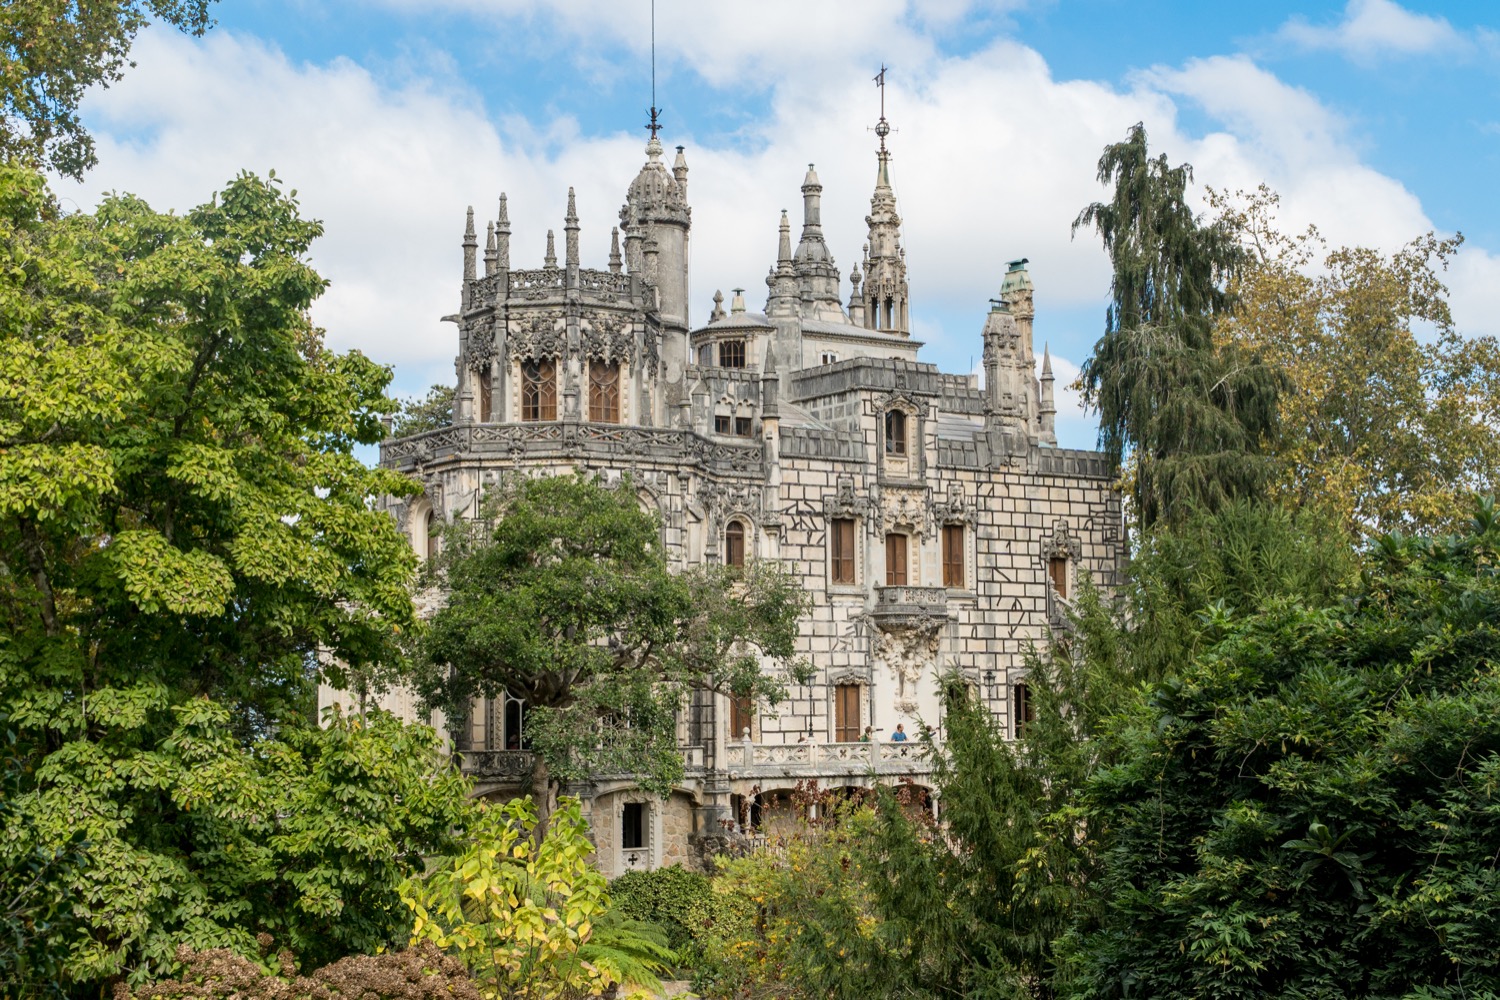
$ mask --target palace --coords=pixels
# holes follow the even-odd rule
[[[726,310],[720,293],[704,326],[688,320],[689,170],[681,145],[670,168],[654,132],[612,232],[606,270],[581,266],[579,218],[569,189],[560,262],[550,230],[541,267],[514,267],[505,194],[480,246],[471,208],[464,241],[453,425],[383,443],[380,461],[419,480],[423,495],[386,505],[424,557],[439,522],[472,514],[485,487],[514,471],[593,470],[612,480],[628,474],[643,503],[659,513],[665,545],[676,565],[777,559],[800,578],[811,600],[798,649],[817,673],[779,706],[751,706],[707,694],[685,707],[678,728],[687,777],[668,800],[642,793],[627,775],[602,775],[570,792],[584,798],[605,874],[699,860],[744,822],[770,822],[800,781],[835,787],[930,780],[923,744],[890,741],[897,724],[940,723],[937,676],[957,670],[1010,733],[1026,720],[1025,652],[1066,621],[1065,605],[1082,571],[1107,588],[1116,585],[1123,554],[1121,507],[1104,455],[1056,447],[1052,375],[1045,350],[1039,376],[1033,349],[1033,285],[1022,259],[1000,277],[1000,297],[977,320],[985,377],[943,373],[921,360],[910,332],[910,289],[882,116],[866,245],[844,284],[820,225],[821,183],[811,166],[804,178],[801,238],[783,212],[763,311],[751,310],[737,288]],[[523,702],[504,697],[478,705],[449,735],[482,794],[506,794],[528,770]],[[399,693],[387,701],[410,717],[415,707]]]

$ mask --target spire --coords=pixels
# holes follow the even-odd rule
[[[879,138],[877,157],[877,175],[870,213],[867,217],[868,237],[864,271],[864,327],[906,337],[910,331],[908,283],[904,251],[900,244],[900,218],[890,180],[889,163],[891,156],[886,144],[887,137],[893,130],[885,117],[885,86],[887,69],[883,66],[875,78],[881,97],[880,117],[874,130]]]
[[[851,285],[851,293],[848,305],[848,313],[850,322],[857,326],[865,326],[865,309],[860,287],[863,275],[857,263],[851,271],[849,278]]]
[[[1056,411],[1054,395],[1054,377],[1051,366],[1049,345],[1044,344],[1044,355],[1039,387],[1039,420],[1040,440],[1042,444],[1056,445],[1055,417]]]
[[[676,156],[672,170],[673,176],[683,200],[685,203],[687,199],[688,168],[685,158],[685,148],[682,144],[676,147]]]
[[[509,220],[506,194],[502,192],[499,197],[498,219],[496,224],[497,244],[497,265],[500,270],[510,270],[510,243],[511,229]]]
[[[555,268],[557,263],[555,251],[555,247],[554,230],[548,229],[546,236],[546,251],[544,259],[544,266],[550,268]]]
[[[487,278],[496,271],[497,248],[494,222],[487,222],[487,234],[484,257],[484,273]]]
[[[790,238],[790,225],[788,212],[784,209],[782,210],[779,228],[778,264],[790,269],[792,258],[792,252]]]
[[[609,258],[609,269],[612,273],[617,274],[621,273],[622,263],[619,240],[619,231],[618,227],[613,227],[611,234],[611,246]]]
[[[567,209],[565,220],[565,264],[570,267],[577,267],[580,259],[579,244],[579,222],[576,209],[576,203],[574,189],[570,186],[568,190]]]
[[[711,311],[709,318],[710,323],[716,322],[725,318],[726,314],[723,309],[723,304],[724,298],[721,290],[716,290],[713,296],[714,307]]]
[[[477,241],[474,223],[474,214],[472,206],[467,209],[467,218],[466,227],[462,243],[464,258],[464,280],[474,280],[476,276],[476,255]]]

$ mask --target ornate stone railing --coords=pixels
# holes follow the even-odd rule
[[[876,599],[873,615],[879,621],[891,619],[945,617],[947,613],[947,588],[903,585],[876,586]]]
[[[585,292],[594,293],[595,297],[616,298],[626,296],[630,288],[630,276],[624,272],[617,274],[607,271],[579,269],[579,286]]]
[[[479,751],[462,751],[458,753],[462,773],[478,778],[523,779],[531,773],[534,762],[533,752],[521,750],[483,750]]]
[[[679,751],[682,755],[685,768],[690,769],[703,769],[706,765],[706,749],[702,746],[679,746]]]
[[[544,298],[563,289],[566,274],[564,270],[555,267],[529,270],[510,270],[509,275],[509,294],[514,297],[531,298]]]
[[[645,458],[659,458],[665,455],[678,456],[681,460],[698,462],[717,471],[757,475],[763,472],[764,445],[759,439],[741,444],[710,440],[681,429],[632,425],[567,421],[453,425],[381,443],[381,464],[399,468],[413,463],[422,465],[430,461],[475,449],[492,454],[497,450],[523,452],[533,448],[543,452],[549,449],[571,453],[594,446]]]
[[[731,743],[729,747],[729,766],[750,769],[819,769],[858,772],[886,764],[909,765],[912,770],[930,770],[929,744],[915,740],[893,742],[880,741],[862,742],[804,743],[777,745],[754,744],[746,742]]]

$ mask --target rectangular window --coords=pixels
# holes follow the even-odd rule
[[[727,415],[716,415],[714,419],[714,429],[717,434],[727,435],[731,433],[731,417]]]
[[[626,850],[637,850],[645,848],[645,804],[636,802],[623,804],[622,814],[621,847]]]
[[[1058,596],[1065,599],[1068,597],[1068,585],[1067,560],[1063,557],[1052,557],[1048,563],[1048,574],[1052,586]]]
[[[885,414],[885,449],[887,454],[898,456],[905,456],[908,450],[906,413],[899,410],[891,410]]]
[[[844,684],[835,686],[834,693],[835,723],[835,741],[843,743],[859,742],[860,734],[860,686],[853,684]]]
[[[964,527],[960,525],[943,525],[942,536],[943,581],[945,587],[962,589],[966,584],[964,542]]]
[[[887,534],[885,543],[886,553],[886,586],[903,586],[907,584],[907,536],[900,534]]]
[[[524,727],[525,704],[523,700],[507,696],[505,700],[504,715],[505,750],[530,750],[530,743],[525,734]]]
[[[589,408],[590,420],[594,422],[613,423],[620,423],[620,367],[618,363],[605,363],[592,360],[589,364],[590,387]]]
[[[730,698],[730,717],[729,740],[734,741],[741,741],[751,726],[752,717],[750,700],[749,696],[732,696]]]
[[[521,419],[528,422],[556,420],[556,366],[552,359],[537,361],[527,361],[522,363]]]
[[[741,340],[722,341],[718,346],[719,358],[719,366],[727,368],[744,368],[746,364],[746,357],[745,342]]]
[[[747,437],[751,436],[752,430],[752,418],[748,417],[736,417],[734,423],[734,433],[738,436]]]
[[[1023,736],[1026,725],[1034,721],[1034,709],[1029,694],[1029,690],[1025,682],[1014,685],[1013,694],[1013,717],[1014,737],[1018,739]]]
[[[834,353],[823,353],[821,356],[821,363],[825,365],[836,363],[838,360],[838,355]]]
[[[855,521],[851,518],[836,518],[831,520],[829,528],[831,569],[831,581],[836,584],[855,584]]]

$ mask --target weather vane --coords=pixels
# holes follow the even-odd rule
[[[885,152],[885,140],[892,130],[886,119],[884,104],[884,91],[887,68],[883,63],[880,71],[874,79],[880,91],[880,118],[874,130],[880,140],[880,151]]]
[[[656,139],[658,131],[662,128],[659,121],[660,110],[656,105],[656,72],[655,49],[655,0],[651,2],[651,70],[652,104],[649,110],[649,122],[645,127],[650,131],[652,139]]]

